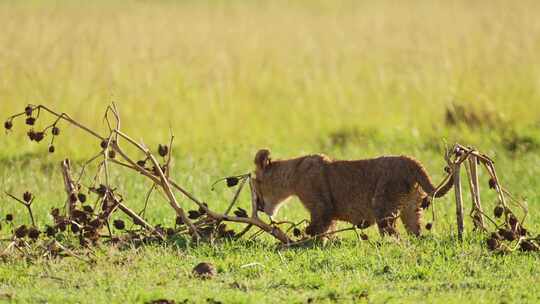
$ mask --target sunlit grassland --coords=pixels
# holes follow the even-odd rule
[[[505,1],[421,1],[413,2],[317,1],[92,1],[0,1],[0,119],[23,110],[25,103],[43,103],[105,133],[103,110],[112,100],[120,106],[123,129],[152,148],[167,141],[171,130],[175,135],[175,179],[218,210],[233,193],[228,189],[210,190],[210,184],[219,177],[251,171],[253,155],[259,147],[270,147],[276,158],[323,152],[338,158],[357,158],[388,154],[410,154],[420,159],[437,182],[443,177],[442,143],[458,141],[475,146],[495,157],[504,185],[529,201],[529,226],[534,231],[540,231],[539,202],[540,100],[540,3],[526,0],[513,5]],[[204,301],[208,298],[228,302],[291,300],[396,302],[405,301],[538,301],[538,255],[517,254],[505,257],[490,255],[478,235],[469,234],[464,245],[454,244],[454,208],[449,197],[439,200],[434,231],[424,240],[385,241],[381,247],[355,242],[352,234],[335,246],[276,252],[268,238],[256,243],[235,243],[196,247],[156,247],[127,251],[102,248],[97,265],[90,267],[71,259],[30,263],[22,261],[0,264],[0,298],[10,294],[17,301],[139,302],[161,297]],[[46,155],[46,144],[36,145],[25,140],[23,121],[17,121],[14,133],[0,136],[0,189],[19,193],[27,189],[35,192],[38,223],[48,223],[47,210],[65,200],[57,162],[67,156],[81,162],[99,147],[81,132],[63,126],[55,155]],[[445,125],[445,110],[453,102],[496,117],[496,124],[475,128]],[[112,179],[132,208],[141,209],[148,186],[142,177],[119,170]],[[221,271],[217,279],[203,283],[188,276],[192,266],[203,259],[213,261]],[[153,197],[148,217],[151,222],[170,225],[175,217],[159,194]],[[307,216],[296,199],[281,211],[280,218],[299,220]],[[0,217],[14,211],[17,223],[24,222],[24,210],[1,196]],[[507,145],[508,135],[531,138],[533,147],[512,152]],[[482,175],[483,199],[490,207],[496,195],[488,190]],[[379,240],[375,228],[367,230],[373,242]],[[345,143],[332,140],[344,133]],[[262,265],[240,268],[253,261]],[[240,203],[249,205],[245,192]]]

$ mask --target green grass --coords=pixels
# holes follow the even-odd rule
[[[96,1],[91,4],[80,1],[0,1],[0,71],[0,117],[23,110],[25,103],[44,103],[104,132],[102,117],[105,106],[114,100],[121,109],[123,130],[152,147],[168,141],[169,129],[176,135],[174,179],[216,209],[223,210],[234,191],[221,186],[210,192],[210,183],[221,177],[250,171],[254,154],[260,147],[270,147],[275,158],[322,152],[337,158],[362,158],[388,154],[411,154],[423,162],[436,182],[443,178],[443,142],[470,144],[494,157],[503,185],[529,202],[528,229],[540,232],[540,178],[540,121],[536,110],[540,105],[538,57],[540,28],[537,1],[525,1],[514,7],[504,1],[417,1],[414,5],[383,0],[376,3],[352,1],[272,1],[158,1]],[[371,242],[357,242],[353,234],[344,234],[340,243],[292,250],[277,250],[271,238],[196,246],[182,242],[121,250],[104,246],[97,249],[97,263],[91,266],[74,259],[25,261],[8,259],[0,264],[0,301],[109,303],[142,302],[158,298],[221,303],[330,302],[540,302],[538,254],[493,255],[484,246],[482,236],[471,232],[471,220],[466,220],[467,232],[463,245],[455,241],[455,212],[451,195],[437,201],[435,227],[425,238],[381,239],[374,227],[367,230]],[[21,121],[12,133],[0,136],[0,189],[19,194],[28,189],[36,194],[35,211],[39,226],[49,222],[48,210],[63,203],[64,195],[58,162],[68,156],[80,165],[99,145],[73,128],[63,126],[55,155],[46,154],[46,145],[27,142]],[[113,174],[113,182],[132,209],[141,209],[149,183],[139,176],[120,169]],[[445,125],[445,110],[451,102],[468,106],[475,112],[493,119],[479,127]],[[160,194],[150,199],[149,222],[171,225],[175,215]],[[215,279],[202,281],[191,276],[192,267],[203,260],[216,264],[219,273]],[[16,224],[27,223],[24,209],[0,195],[0,217],[14,212]],[[296,199],[279,211],[280,219],[299,220],[308,216]],[[496,198],[481,175],[483,203],[491,210]],[[239,201],[246,208],[249,204],[248,192]],[[470,208],[469,192],[465,191],[466,209]],[[2,236],[7,236],[8,228],[3,222]],[[182,198],[181,203],[189,209],[192,205]]]

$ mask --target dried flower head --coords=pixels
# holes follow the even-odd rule
[[[228,177],[227,176],[226,181],[228,187],[232,187],[236,186],[239,182],[239,178],[237,177]]]
[[[237,210],[234,211],[234,214],[238,217],[247,218],[248,216],[248,214],[246,210],[240,207],[238,207]]]
[[[499,218],[503,215],[504,209],[502,206],[499,205],[495,207],[493,211],[495,217]]]
[[[8,214],[10,213],[6,214],[5,219],[7,222],[11,222],[12,221],[14,217],[13,214]]]
[[[188,217],[191,219],[198,219],[201,215],[198,211],[194,210],[189,210],[188,213]]]
[[[45,232],[48,237],[54,237],[56,235],[57,231],[58,230],[51,226],[46,226],[45,231]]]
[[[158,149],[158,153],[161,157],[165,157],[169,152],[169,149],[167,145],[163,145],[159,144]]]
[[[50,145],[48,149],[49,154],[50,153],[54,153],[55,151],[55,146],[54,145]]]
[[[363,233],[361,234],[360,235],[361,239],[365,241],[369,240],[369,238],[367,234]]]
[[[500,244],[498,240],[494,238],[488,238],[486,242],[487,242],[488,249],[492,251],[497,250],[500,246]]]
[[[30,126],[31,126],[35,125],[36,119],[37,118],[31,117],[27,117],[25,121],[26,124]]]
[[[41,232],[36,228],[35,227],[31,227],[28,231],[28,237],[33,240],[34,240],[38,239]]]
[[[7,120],[4,124],[4,128],[7,130],[11,130],[13,126],[13,124],[11,120]]]
[[[108,146],[108,141],[106,140],[102,140],[100,144],[100,146],[102,149],[106,149]]]
[[[425,226],[426,230],[428,230],[428,231],[432,229],[433,225],[431,222],[428,222]]]
[[[60,210],[57,208],[53,208],[50,213],[54,218],[58,217],[60,214]]]
[[[71,231],[74,233],[78,233],[80,230],[80,229],[79,225],[78,225],[74,223],[72,223],[70,229],[71,227]]]
[[[510,230],[501,228],[498,232],[505,240],[510,241],[514,241],[516,238],[515,233]]]
[[[15,236],[18,238],[22,238],[26,237],[28,233],[28,229],[26,225],[20,225],[15,231]]]
[[[137,160],[137,165],[141,167],[144,167],[146,164],[146,160],[139,160],[138,162]]]
[[[36,132],[32,129],[30,129],[27,133],[27,135],[30,140],[30,141],[34,141],[36,137]]]
[[[297,228],[294,228],[293,231],[293,235],[296,237],[300,237],[302,234],[301,230]]]
[[[497,182],[496,181],[494,178],[490,178],[488,182],[489,188],[492,189],[496,189]]]
[[[84,205],[83,208],[84,211],[90,214],[94,213],[93,212],[93,208],[92,207],[88,205]]]
[[[32,200],[33,196],[31,192],[27,191],[23,194],[23,200],[27,203],[28,203]]]
[[[77,195],[78,200],[82,203],[85,203],[87,199],[86,195],[83,193],[79,192]]]
[[[25,113],[27,116],[31,116],[33,111],[33,108],[29,105],[25,107]]]
[[[34,140],[37,142],[39,142],[43,140],[45,135],[44,132],[35,132]]]
[[[113,221],[113,224],[116,229],[121,230],[125,229],[125,225],[124,221],[120,219],[117,219]]]
[[[56,126],[54,126],[51,131],[51,132],[54,136],[58,136],[60,133],[60,129]]]

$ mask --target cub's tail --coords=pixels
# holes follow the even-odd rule
[[[436,189],[431,180],[427,172],[423,166],[417,161],[412,161],[413,167],[411,172],[414,176],[416,181],[421,187],[428,195],[429,198],[434,197],[438,198],[443,196],[448,193],[448,192],[453,186],[454,180],[452,175],[447,182],[435,193]]]

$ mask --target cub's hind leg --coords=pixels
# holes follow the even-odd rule
[[[399,234],[396,229],[395,223],[396,219],[399,215],[400,197],[400,192],[395,188],[394,188],[392,183],[379,183],[375,192],[375,194],[372,200],[372,207],[381,236],[383,236],[387,234],[392,236],[399,237]]]

